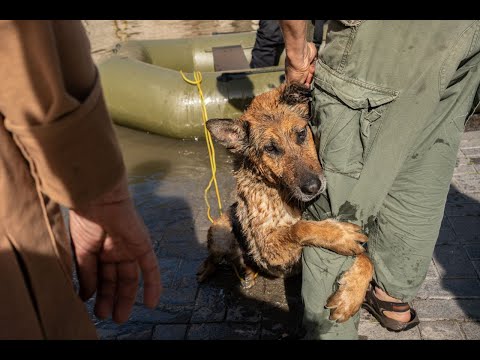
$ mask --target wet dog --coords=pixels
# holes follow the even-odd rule
[[[360,227],[354,224],[329,219],[321,221],[307,221],[300,218],[307,203],[315,199],[327,186],[308,123],[310,91],[299,84],[282,85],[277,88],[257,96],[239,119],[212,119],[207,122],[207,128],[215,139],[234,154],[234,175],[236,182],[236,202],[219,218],[213,223],[208,232],[208,244],[209,256],[200,266],[197,277],[200,282],[205,281],[222,261],[230,262],[245,275],[241,285],[247,288],[253,286],[257,270],[276,277],[283,277],[298,273],[301,269],[300,259],[303,246],[317,246],[348,256],[356,255],[353,265],[339,280],[339,288],[329,299],[326,305],[331,311],[330,318],[339,322],[345,321],[358,311],[363,301],[373,273],[373,267],[362,246],[367,240]]]

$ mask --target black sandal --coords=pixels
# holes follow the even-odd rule
[[[376,318],[383,327],[390,331],[399,332],[408,330],[413,328],[419,324],[419,320],[415,310],[407,303],[402,303],[388,302],[380,300],[375,296],[373,286],[370,286],[366,294],[366,298],[362,305],[369,312]],[[384,311],[403,312],[408,310],[410,310],[411,317],[409,322],[403,322],[389,318],[384,315]]]

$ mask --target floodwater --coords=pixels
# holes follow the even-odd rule
[[[197,141],[175,139],[114,125],[123,155],[128,174],[130,189],[133,194],[136,206],[150,231],[158,256],[181,256],[171,244],[165,243],[165,235],[169,231],[176,234],[185,233],[185,246],[196,248],[201,259],[205,254],[206,232],[210,224],[207,215],[207,207],[204,197],[204,192],[212,176],[209,157],[205,138]],[[217,167],[216,177],[219,189],[222,208],[228,208],[233,198],[232,156],[222,147],[215,143],[215,156]],[[207,196],[211,207],[211,215],[214,219],[220,214],[213,184]],[[171,242],[178,241],[178,237]]]

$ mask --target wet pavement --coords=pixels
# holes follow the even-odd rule
[[[258,276],[256,286],[244,291],[231,267],[223,267],[209,282],[198,284],[195,276],[197,268],[206,255],[206,233],[210,224],[207,218],[204,191],[210,177],[208,154],[204,139],[196,142],[170,139],[116,126],[128,171],[131,189],[138,209],[148,226],[160,265],[164,290],[159,306],[152,311],[143,307],[141,290],[130,319],[126,324],[116,325],[110,320],[101,321],[93,317],[100,339],[119,339],[187,340],[200,339],[275,339],[296,330],[301,312],[300,277],[292,278],[285,282],[281,279],[269,279]],[[391,333],[382,328],[372,316],[362,309],[359,333],[362,339],[480,339],[480,127],[471,127],[464,135],[439,237],[427,278],[413,304],[421,320],[419,327],[400,333]],[[231,157],[217,144],[217,175],[224,209],[231,203],[233,186]],[[215,198],[210,195],[213,217],[218,214]],[[92,315],[93,300],[87,301],[87,307]]]

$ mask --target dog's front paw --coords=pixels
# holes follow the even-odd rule
[[[349,286],[348,284],[342,284],[339,288],[327,301],[326,308],[330,309],[330,315],[329,319],[341,323],[346,321],[355,314],[356,314],[362,305],[365,294],[361,294],[356,292],[353,286]]]
[[[336,238],[332,242],[330,249],[342,255],[352,256],[353,255],[358,255],[366,251],[362,245],[367,242],[368,238],[365,234],[361,233],[361,227],[357,225],[351,223],[343,222],[336,222],[336,221],[332,223],[337,227]]]
[[[340,285],[338,289],[327,301],[326,308],[330,309],[330,319],[340,323],[346,321],[356,313],[360,308],[364,300],[366,292],[373,274],[373,266],[369,258],[365,255],[361,255],[355,259],[355,261],[351,268],[342,276],[338,283]]]
[[[252,288],[255,284],[258,273],[249,268],[248,267],[245,271],[244,276],[241,280],[241,282],[240,283],[242,288],[246,290]]]

